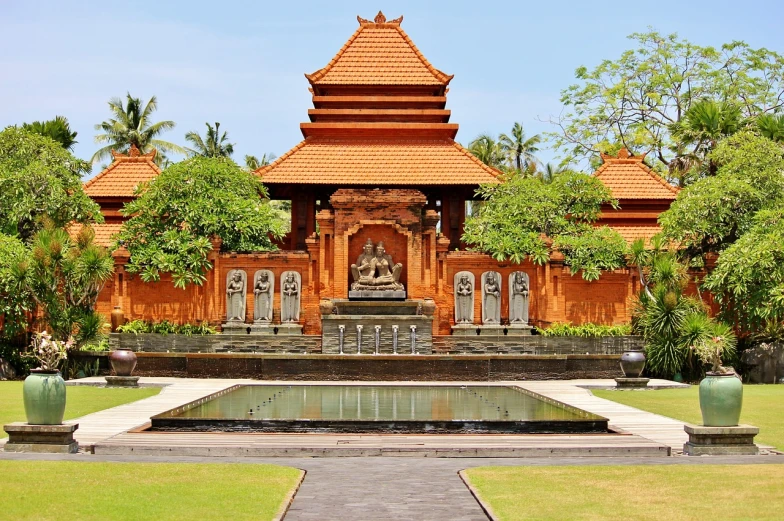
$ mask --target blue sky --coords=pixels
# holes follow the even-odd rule
[[[589,2],[358,2],[206,2],[195,0],[187,2],[32,1],[0,0],[0,127],[64,115],[78,133],[75,155],[88,159],[96,149],[93,126],[109,116],[106,101],[127,92],[144,99],[156,94],[159,104],[156,120],[173,119],[178,126],[163,138],[184,145],[184,134],[192,129],[204,134],[204,123],[219,121],[235,144],[235,159],[240,162],[245,154],[284,153],[302,139],[298,126],[311,104],[306,74],[325,66],[357,27],[356,15],[371,19],[380,8],[390,19],[404,14],[403,28],[435,67],[455,76],[447,99],[453,122],[461,124],[457,139],[465,144],[481,132],[508,132],[514,121],[521,121],[529,134],[553,130],[544,120],[561,112],[560,91],[573,82],[575,68],[614,58],[633,44],[625,38],[650,26],[663,33],[675,32],[698,45],[717,45],[737,39],[784,53],[783,2],[755,0],[740,2],[725,1]],[[556,156],[548,149],[539,155],[547,162]]]

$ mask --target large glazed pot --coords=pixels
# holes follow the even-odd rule
[[[111,331],[116,333],[119,326],[124,325],[125,321],[124,318],[124,314],[120,306],[115,306],[111,314]]]
[[[738,425],[742,406],[743,387],[741,381],[733,374],[722,374],[708,373],[699,385],[699,398],[704,426],[717,427],[734,426]]]
[[[27,422],[34,425],[62,425],[66,402],[66,386],[60,372],[54,371],[33,370],[25,380],[23,386],[23,398]]]
[[[119,349],[112,352],[109,357],[110,364],[116,376],[130,376],[135,368],[137,363],[137,357],[135,353],[128,349]]]
[[[643,371],[645,365],[646,359],[644,352],[641,350],[628,350],[623,352],[620,362],[620,365],[625,377],[630,378],[639,378]]]

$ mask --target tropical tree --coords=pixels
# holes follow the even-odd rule
[[[527,169],[538,164],[538,160],[535,155],[539,150],[542,138],[538,135],[527,137],[521,123],[515,122],[511,132],[511,136],[502,133],[499,137],[498,142],[501,151],[506,154],[510,162],[518,172],[522,172]]]
[[[266,166],[276,159],[276,155],[271,153],[270,154],[264,153],[260,159],[256,156],[252,155],[245,155],[245,164],[246,168],[250,171],[254,171],[264,166]]]
[[[507,157],[499,142],[488,134],[482,134],[469,143],[468,150],[481,161],[488,166],[502,170],[506,170],[506,161]]]
[[[174,128],[176,123],[169,120],[152,123],[150,119],[152,115],[157,109],[157,99],[153,95],[144,106],[139,98],[134,98],[127,92],[125,105],[121,98],[112,98],[108,103],[113,117],[97,125],[95,129],[104,133],[95,136],[95,143],[109,143],[96,152],[91,161],[95,162],[101,159],[110,157],[111,150],[127,152],[131,145],[135,145],[141,152],[148,152],[153,148],[159,150],[156,159],[164,160],[166,152],[185,154],[187,150],[175,144],[157,138],[163,133]]]
[[[216,122],[214,128],[208,123],[204,123],[207,127],[207,131],[204,138],[194,131],[189,132],[185,135],[185,139],[193,144],[194,148],[188,150],[191,155],[197,155],[205,157],[230,157],[234,151],[234,145],[227,142],[228,138],[228,134],[224,131],[221,136],[219,129],[220,123]]]
[[[582,271],[582,277],[587,280],[599,279],[602,270],[611,270],[625,265],[626,242],[617,232],[605,226],[596,228],[593,224],[598,218],[602,204],[617,205],[607,188],[597,178],[574,172],[567,172],[557,176],[549,185],[537,177],[511,176],[500,185],[483,185],[477,192],[482,201],[473,215],[466,218],[463,240],[475,249],[489,253],[496,259],[521,263],[530,258],[534,263],[542,264],[548,261],[553,251],[557,250],[564,254],[564,263],[569,266],[572,274]]]
[[[124,224],[118,238],[130,252],[130,261],[125,270],[138,274],[144,282],[160,280],[162,274],[170,274],[175,287],[184,288],[189,284],[201,285],[206,279],[205,274],[212,266],[207,257],[212,248],[212,239],[221,238],[223,250],[245,252],[271,250],[275,249],[273,240],[283,236],[284,224],[269,203],[266,190],[256,176],[243,170],[226,157],[210,158],[197,156],[175,164],[165,170],[151,182],[141,185],[137,191],[137,198],[125,206],[121,212],[130,218]]]
[[[681,141],[671,133],[672,125],[678,125],[693,105],[705,99],[722,100],[738,108],[743,119],[750,120],[767,113],[780,111],[784,100],[784,56],[766,49],[753,49],[744,42],[734,41],[719,48],[699,46],[680,38],[675,34],[665,35],[651,31],[630,35],[637,48],[624,51],[619,57],[602,61],[596,68],[579,67],[575,73],[578,82],[562,91],[561,100],[565,108],[560,116],[551,120],[559,129],[550,136],[567,158],[588,161],[617,142],[630,150],[648,151],[652,166],[659,171],[668,172],[671,160],[687,155],[694,143]],[[683,168],[673,168],[669,176],[671,181],[684,185],[692,180],[681,178],[686,173]]]
[[[784,114],[763,114],[757,118],[757,125],[760,132],[764,137],[780,144],[784,143]]]
[[[84,223],[103,221],[99,206],[83,192],[82,176],[91,170],[89,164],[76,158],[53,140],[20,128],[8,127],[0,133],[0,233],[17,237],[27,243],[40,227],[43,218],[48,218],[57,226],[64,226],[73,222]]]
[[[535,176],[539,177],[544,183],[550,183],[559,175],[564,173],[568,171],[567,167],[560,165],[556,166],[551,163],[547,163],[542,169],[537,169]]]
[[[74,150],[73,147],[77,142],[76,140],[77,132],[71,130],[68,120],[62,116],[56,116],[54,119],[45,121],[35,121],[31,123],[23,123],[22,128],[36,134],[48,137],[59,143],[64,148],[70,151]]]

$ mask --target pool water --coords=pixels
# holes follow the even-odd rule
[[[239,385],[152,417],[152,430],[283,432],[403,432],[464,433],[489,432],[505,433],[526,432],[607,432],[607,419],[519,388],[502,386],[287,385]]]

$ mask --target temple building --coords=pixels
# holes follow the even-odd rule
[[[290,335],[290,343],[305,342],[308,352],[341,352],[346,334],[361,337],[364,326],[368,340],[389,337],[391,329],[380,318],[363,324],[340,322],[361,300],[374,299],[381,292],[412,316],[394,325],[395,350],[409,334],[430,352],[454,352],[457,338],[469,336],[497,340],[530,333],[531,326],[545,326],[554,322],[621,324],[630,322],[630,298],[640,290],[636,270],[624,269],[603,273],[599,281],[589,282],[572,275],[557,252],[547,264],[498,262],[486,254],[469,250],[461,243],[467,203],[481,184],[499,183],[500,172],[487,166],[455,141],[459,126],[451,121],[446,99],[453,77],[432,66],[401,27],[402,18],[387,20],[381,13],[373,20],[358,18],[359,27],[327,65],[307,76],[313,104],[300,128],[304,139],[272,163],[256,171],[273,199],[292,201],[291,232],[280,242],[280,251],[243,254],[220,251],[218,242],[210,257],[213,267],[204,285],[175,290],[169,279],[147,284],[123,270],[129,254],[123,247],[114,252],[116,274],[101,294],[98,310],[105,313],[120,305],[128,319],[207,322],[237,334]],[[600,222],[616,229],[629,241],[658,233],[657,217],[676,198],[677,190],[624,149],[616,157],[603,156],[604,163],[595,174],[620,202],[620,209],[603,208]],[[114,154],[114,163],[84,186],[88,194],[101,204],[107,223],[96,227],[99,241],[107,243],[123,221],[118,209],[132,198],[135,186],[160,174],[153,156],[132,148],[128,154]]]

